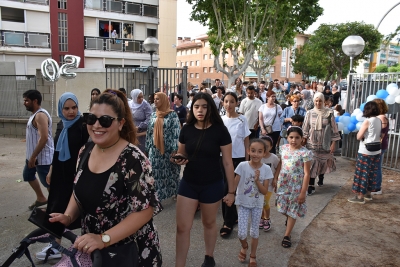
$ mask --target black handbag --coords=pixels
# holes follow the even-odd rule
[[[370,143],[364,143],[367,150],[371,152],[375,152],[381,150],[381,142],[372,142]]]
[[[117,246],[112,245],[106,248],[103,248],[100,252],[102,256],[102,266],[129,267],[139,267],[138,258],[138,249],[136,241],[131,242],[123,245]]]

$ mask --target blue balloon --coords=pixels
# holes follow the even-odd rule
[[[346,112],[346,113],[343,114],[343,116],[347,116],[350,117],[351,115],[351,114]]]
[[[357,118],[355,117],[357,116],[351,116],[350,122],[354,124],[357,124],[358,122]]]
[[[338,117],[335,117],[335,122],[339,122],[340,116],[336,116]]]
[[[346,127],[345,126],[343,130],[344,134],[349,134],[350,132],[348,128]]]
[[[344,116],[339,116],[339,117],[338,121],[340,122],[344,122],[343,121]]]
[[[343,118],[341,122],[343,123],[345,127],[350,123],[351,118],[347,116],[343,116]]]
[[[356,125],[357,130],[360,130],[361,127],[363,122],[358,122]]]
[[[356,129],[356,125],[352,123],[350,123],[347,125],[347,129],[350,131],[352,131]]]
[[[360,106],[360,110],[363,111],[364,111],[364,108],[366,103],[362,103]]]
[[[384,99],[390,94],[385,90],[383,89],[380,89],[376,94],[377,98]]]

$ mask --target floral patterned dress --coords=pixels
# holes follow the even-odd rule
[[[162,207],[156,196],[154,188],[154,180],[150,163],[143,153],[135,146],[129,143],[121,153],[115,164],[111,168],[111,172],[108,180],[102,195],[101,201],[94,214],[85,213],[82,220],[82,234],[91,233],[100,234],[115,226],[133,212],[138,212],[153,206],[155,216],[161,211]],[[158,234],[152,219],[134,234],[118,242],[116,245],[122,245],[133,241],[137,243],[139,256],[139,266],[162,266],[162,259]],[[79,163],[83,152],[87,149],[91,152],[94,146],[91,141],[81,148],[77,164],[78,168],[74,183],[76,189],[79,179],[85,179],[85,175],[82,175],[85,164],[87,164],[90,154],[86,158],[85,162]],[[74,192],[77,203],[84,207],[84,203],[80,203]],[[141,170],[135,173],[134,169]]]
[[[151,115],[146,137],[146,151],[150,160],[155,181],[155,187],[160,201],[170,198],[177,195],[180,171],[180,165],[175,164],[170,161],[171,152],[177,151],[178,145],[178,139],[180,132],[180,123],[176,112],[171,112],[164,117],[163,133],[164,139],[164,154],[161,154],[154,144],[154,126],[156,119],[156,111]]]
[[[304,176],[304,163],[312,160],[312,152],[303,147],[297,150],[290,150],[290,144],[281,145],[281,156],[282,164],[278,179],[276,196],[277,202],[277,207],[278,211],[295,219],[298,217],[304,217],[306,213],[307,209],[306,203],[300,204],[298,202],[298,198],[301,192]]]

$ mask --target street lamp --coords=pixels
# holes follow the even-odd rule
[[[151,36],[147,38],[146,39],[143,44],[144,49],[150,54],[151,67],[153,67],[153,53],[157,51],[159,47],[159,43],[157,39],[158,38],[152,37]]]
[[[365,46],[365,42],[362,37],[355,35],[350,35],[343,41],[342,45],[342,49],[345,54],[350,57],[350,72],[352,72],[353,64],[353,58],[358,55],[363,51]]]

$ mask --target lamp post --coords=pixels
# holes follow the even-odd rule
[[[153,67],[153,53],[157,51],[159,47],[159,43],[157,39],[158,38],[152,37],[151,36],[147,38],[146,39],[143,44],[144,49],[150,54],[151,67]]]
[[[154,77],[153,58],[153,53],[157,51],[159,47],[159,43],[156,37],[149,37],[147,38],[146,38],[143,44],[144,49],[150,54],[150,68],[148,68],[149,72],[149,85],[150,83],[149,90],[149,95],[153,94],[154,92],[155,84]]]
[[[350,35],[343,41],[342,45],[342,49],[345,54],[350,57],[350,73],[352,72],[353,62],[353,58],[358,55],[363,51],[365,46],[365,42],[362,37],[355,35]]]

